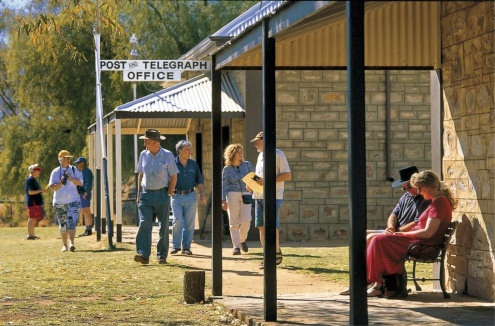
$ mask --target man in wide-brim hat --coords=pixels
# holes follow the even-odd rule
[[[136,237],[136,253],[134,260],[142,264],[148,264],[151,253],[152,233],[153,215],[155,214],[159,222],[159,239],[157,245],[157,253],[158,263],[165,264],[168,253],[169,241],[169,224],[170,196],[173,196],[177,180],[178,169],[176,165],[174,155],[169,151],[160,146],[160,141],[166,138],[160,135],[160,131],[153,129],[148,129],[143,136],[138,137],[144,140],[145,150],[141,152],[136,169],[138,173],[138,186],[137,201],[139,216],[139,228]]]
[[[139,137],[139,139],[143,139],[144,140],[148,139],[149,140],[153,140],[157,142],[159,142],[166,139],[166,137],[161,135],[160,132],[160,131],[153,129],[147,129],[145,133],[145,135]]]
[[[58,160],[61,165],[54,169],[50,175],[49,188],[54,192],[53,197],[53,205],[57,222],[58,222],[63,244],[62,251],[65,252],[69,250],[72,252],[75,251],[74,239],[81,206],[80,200],[80,196],[77,190],[77,186],[82,186],[83,176],[71,163],[72,156],[68,150],[61,150],[58,154]]]

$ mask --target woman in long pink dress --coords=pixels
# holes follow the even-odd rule
[[[369,283],[375,283],[368,291],[368,296],[382,296],[383,284],[380,275],[400,274],[404,274],[404,259],[407,254],[408,248],[411,243],[419,242],[423,244],[434,245],[440,245],[443,241],[443,237],[452,219],[452,211],[456,206],[456,202],[451,193],[447,188],[443,188],[439,178],[433,171],[427,170],[413,174],[410,181],[411,186],[417,188],[418,193],[422,195],[426,200],[432,200],[432,202],[419,218],[418,222],[412,222],[406,226],[405,231],[378,235],[372,239],[367,249],[367,278]]]

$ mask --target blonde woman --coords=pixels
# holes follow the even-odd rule
[[[251,212],[253,200],[252,199],[252,193],[246,189],[246,185],[241,179],[250,172],[254,172],[254,168],[251,163],[243,160],[243,147],[239,144],[230,144],[224,151],[225,166],[222,173],[222,209],[228,211],[230,232],[233,246],[233,255],[241,255],[241,247],[243,252],[248,252],[248,248],[246,241],[251,222]],[[243,195],[248,198],[243,199]]]
[[[452,211],[456,206],[456,202],[451,193],[443,184],[435,173],[428,169],[412,175],[410,183],[425,200],[431,200],[431,203],[420,216],[417,222],[413,222],[404,227],[403,231],[377,235],[371,240],[367,250],[367,277],[369,283],[374,283],[373,287],[368,290],[368,296],[382,296],[385,282],[388,290],[388,280],[396,279],[400,284],[391,287],[395,290],[385,292],[386,298],[407,296],[407,289],[405,293],[404,261],[410,244],[418,242],[427,245],[440,245],[443,241],[443,237],[452,219]]]

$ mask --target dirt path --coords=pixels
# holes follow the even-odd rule
[[[230,241],[223,241],[222,258],[222,294],[231,296],[238,295],[262,295],[264,292],[263,288],[264,278],[263,270],[258,269],[262,258],[261,255],[250,253],[239,256],[233,256]],[[341,291],[343,286],[332,284],[316,276],[306,275],[282,268],[277,268],[277,294],[282,295],[286,294],[307,293],[337,292]],[[174,262],[205,270],[207,274],[207,278],[211,279],[211,268],[212,264],[211,251],[211,242],[208,240],[203,240],[195,239],[192,245],[193,256],[181,255],[169,255],[168,261]],[[123,242],[129,243],[133,243],[137,227],[125,227],[123,231]],[[261,248],[259,242],[252,241],[247,243],[251,249],[256,248]],[[157,232],[158,228],[154,227],[153,240],[158,238]],[[207,288],[211,288],[211,284],[207,284]],[[154,263],[152,259],[150,263]]]

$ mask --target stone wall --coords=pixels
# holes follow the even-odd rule
[[[494,46],[495,34],[495,3],[491,1],[486,2],[470,1],[451,1],[442,3],[441,29],[442,33],[442,75],[444,107],[444,126],[443,145],[444,149],[443,168],[444,178],[460,202],[455,218],[461,221],[456,233],[454,245],[450,247],[448,259],[449,284],[452,290],[493,301],[495,297],[495,263],[494,252],[495,230],[495,114],[494,106],[495,64]]]
[[[294,241],[348,239],[348,206],[347,81],[346,71],[278,71],[277,76],[277,147],[285,152],[292,170],[293,179],[286,183],[285,199],[282,206],[280,235],[282,240]],[[420,169],[431,168],[430,115],[430,71],[390,71],[391,87],[390,91],[391,147],[391,177],[398,178],[398,168],[415,164]],[[386,75],[384,71],[366,71],[366,103],[367,179],[362,182],[367,185],[367,216],[369,229],[383,227],[388,216],[403,192],[400,188],[392,188],[386,174],[386,109]],[[211,186],[211,130],[210,119],[192,121],[191,132],[201,129],[203,134],[203,167],[207,194]],[[237,142],[249,147],[244,136],[250,126],[246,126],[243,120],[223,120],[221,125],[230,125],[231,142]],[[204,211],[200,206],[198,225],[203,225]],[[235,74],[241,90],[243,89],[240,74]]]
[[[347,71],[278,71],[277,76],[277,146],[284,151],[291,166],[293,179],[286,183],[285,199],[281,211],[281,239],[289,241],[343,239],[348,238],[349,215],[348,208],[347,79]],[[401,166],[416,165],[420,169],[431,168],[430,115],[430,71],[391,71],[390,75],[391,85],[390,95],[391,107],[391,144],[392,176],[398,178],[397,171]],[[369,228],[383,227],[388,216],[403,192],[400,188],[392,188],[386,174],[386,126],[385,122],[386,76],[385,71],[366,71],[366,119],[367,179],[362,181],[367,187],[367,219]]]

